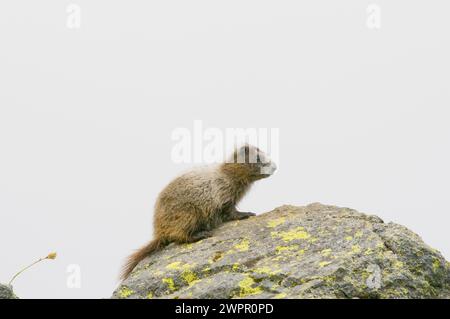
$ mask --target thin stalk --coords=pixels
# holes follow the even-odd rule
[[[45,257],[41,258],[29,265],[22,269],[14,275],[10,281],[9,281],[8,285],[11,286],[13,281],[22,273],[31,267],[40,262],[47,259],[55,259],[56,257],[56,253],[51,253]]]

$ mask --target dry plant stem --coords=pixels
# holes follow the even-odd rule
[[[10,286],[17,276],[18,276],[26,270],[38,263],[42,261],[43,260],[47,259],[47,257],[43,258],[40,258],[40,259],[36,261],[24,268],[14,275],[8,284]]]

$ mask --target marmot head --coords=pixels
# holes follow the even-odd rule
[[[277,167],[263,151],[256,147],[251,145],[246,144],[235,150],[230,158],[223,165],[224,169],[229,172],[233,173],[236,177],[240,177],[248,180],[253,181],[271,176],[275,171]]]

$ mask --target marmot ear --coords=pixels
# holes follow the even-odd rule
[[[256,163],[257,161],[258,153],[258,149],[250,144],[246,143],[239,149],[238,156],[238,162],[241,163]]]
[[[250,145],[247,143],[242,146],[241,147],[239,151],[239,153],[244,154],[249,154],[250,150]]]
[[[248,150],[247,146],[245,145],[235,149],[234,156],[233,155],[234,160],[234,163],[245,163],[246,158],[246,154],[248,154]],[[247,148],[247,150],[245,149]]]
[[[236,163],[246,163],[247,159],[249,155],[250,150],[250,146],[248,144],[244,144],[244,145],[238,148],[237,146],[233,154],[233,162]]]

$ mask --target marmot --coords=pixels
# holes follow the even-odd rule
[[[232,156],[225,162],[216,166],[193,170],[176,178],[163,189],[157,198],[154,210],[154,239],[130,256],[123,268],[121,279],[126,279],[138,263],[153,252],[173,242],[178,243],[191,243],[210,236],[210,231],[222,223],[227,221],[244,219],[256,214],[237,211],[236,206],[254,181],[268,177],[274,173],[276,166],[265,154],[256,147],[246,144],[233,152]]]

